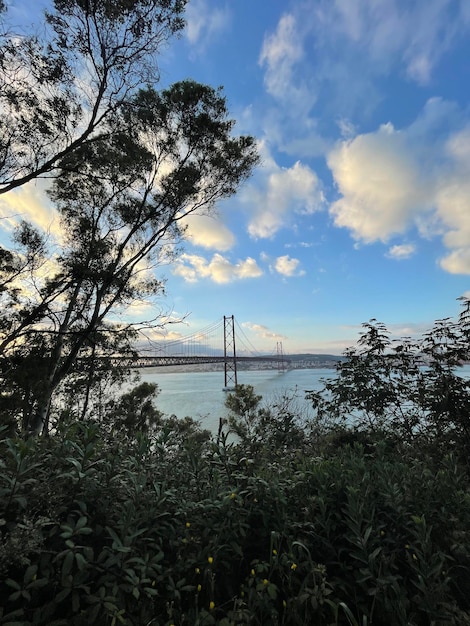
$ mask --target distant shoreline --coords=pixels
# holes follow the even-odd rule
[[[318,360],[316,355],[290,355],[285,357],[291,361],[285,368],[285,371],[305,369],[336,369],[338,362],[342,361],[344,357],[336,357],[332,355],[318,355]],[[134,368],[140,371],[153,370],[163,373],[186,373],[209,372],[217,372],[224,371],[224,362],[217,363],[207,363],[182,365],[156,366],[145,368]],[[237,367],[238,371],[276,371],[279,369],[276,362],[238,362]],[[331,357],[331,359],[325,359],[325,356]]]

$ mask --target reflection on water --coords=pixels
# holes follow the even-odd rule
[[[228,412],[224,405],[227,392],[223,391],[224,377],[223,371],[211,372],[198,372],[170,373],[163,368],[150,368],[140,370],[142,381],[158,384],[160,391],[156,404],[158,409],[169,415],[173,414],[180,418],[188,416],[200,421],[202,427],[215,432],[219,426],[219,417],[225,417]],[[305,390],[321,389],[321,379],[335,376],[335,371],[330,369],[298,369],[280,373],[276,370],[240,371],[238,375],[238,384],[251,384],[266,403],[272,403],[283,393],[294,394],[300,411],[308,412],[311,408],[305,400]]]

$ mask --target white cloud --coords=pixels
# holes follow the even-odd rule
[[[315,119],[324,121],[326,111],[329,118],[348,119],[358,114],[363,115],[373,110],[382,100],[376,80],[393,72],[420,84],[425,84],[432,80],[436,68],[447,53],[470,33],[470,13],[468,0],[333,0],[317,0],[313,2],[300,2],[288,13],[283,14],[274,30],[265,36],[258,62],[265,71],[265,89],[276,101],[278,117],[282,118],[281,110],[285,117],[283,121],[284,129],[278,128],[274,133],[280,136],[278,143],[293,154],[295,149],[303,150],[297,155],[307,155],[309,150],[327,149],[321,130],[309,128],[313,121],[310,114],[314,105],[319,109]],[[343,125],[343,136],[351,136],[350,129]],[[271,117],[271,128],[282,124]]]
[[[306,272],[298,270],[300,263],[299,259],[289,257],[288,255],[284,255],[277,258],[274,264],[275,270],[280,274],[284,276],[289,277],[297,275],[302,275]]]
[[[391,235],[405,232],[415,215],[429,208],[429,188],[405,134],[395,131],[391,124],[382,126],[377,132],[357,136],[354,140],[340,142],[328,157],[328,163],[342,197],[331,205],[330,210],[336,225],[350,229],[354,238],[366,242],[379,240],[386,241]]]
[[[177,261],[173,269],[173,274],[181,277],[188,282],[198,282],[199,279],[209,279],[216,283],[221,284],[233,282],[233,281],[260,277],[263,273],[253,258],[249,257],[234,264],[218,253],[214,254],[210,261],[199,255],[191,255],[184,253]]]
[[[308,242],[303,241],[299,242],[293,243],[288,243],[284,244],[284,247],[289,249],[292,248],[302,247],[303,248],[309,248],[314,246],[315,244],[312,242]]]
[[[453,106],[436,98],[427,103],[421,116],[407,128],[398,131],[389,124],[381,126],[376,132],[356,136],[353,140],[341,141],[328,155],[328,162],[341,197],[330,205],[330,211],[336,226],[348,228],[356,241],[366,243],[377,241],[387,242],[393,235],[402,234],[414,227],[425,238],[440,236],[449,253],[440,259],[441,268],[450,273],[470,274],[470,126],[449,133],[448,127],[460,117]],[[415,251],[406,246],[393,246],[387,254],[394,258],[403,258]]]
[[[461,248],[454,250],[439,261],[442,268],[449,273],[454,274],[463,274],[470,275],[470,247],[465,248]]]
[[[192,244],[208,249],[212,249],[220,251],[226,251],[232,248],[235,243],[235,236],[217,217],[206,215],[189,214],[182,222],[186,229],[185,238],[189,240]]]
[[[470,149],[468,143],[470,139],[470,125],[460,131],[453,134],[447,142],[445,148],[449,159],[449,163],[441,178],[436,198],[437,214],[444,231],[443,242],[451,252],[439,261],[444,270],[454,274],[470,274]]]
[[[40,179],[32,183],[27,184],[0,197],[0,209],[1,227],[6,230],[11,230],[22,220],[29,222],[41,230],[51,234],[59,240],[61,239],[61,233],[59,219],[57,214],[46,194],[47,183]]]
[[[243,322],[241,325],[246,328],[255,333],[259,337],[265,339],[284,340],[289,338],[285,336],[272,331],[268,328],[266,326],[254,323],[248,322]]]
[[[321,44],[334,55],[333,48],[336,47],[336,55],[349,66],[353,55],[348,59],[347,51],[352,49],[362,57],[364,64],[360,65],[362,71],[370,71],[375,74],[388,72],[393,65],[402,66],[405,74],[413,80],[421,84],[428,82],[434,69],[442,57],[459,36],[464,36],[468,31],[470,24],[470,13],[465,1],[456,3],[451,0],[429,0],[424,3],[420,0],[337,0],[333,2],[329,0],[322,0],[314,13],[313,29]]]
[[[314,171],[308,166],[299,162],[288,168],[280,168],[269,155],[265,160],[263,167],[259,169],[253,183],[244,189],[241,196],[244,202],[249,204],[253,216],[248,224],[248,233],[255,238],[270,238],[279,230],[287,225],[292,226],[295,214],[310,214],[322,208],[324,200],[320,182]]]
[[[226,29],[230,20],[230,14],[227,6],[223,7],[219,3],[216,7],[207,0],[191,0],[186,9],[186,37],[193,46],[206,47],[214,37],[218,35]]]
[[[290,14],[284,14],[279,21],[276,32],[265,37],[262,48],[259,60],[260,65],[266,66],[265,84],[268,92],[275,96],[285,97],[286,92],[286,88],[291,84],[293,67],[303,56],[302,42],[299,33],[299,29],[294,16]]]
[[[339,118],[337,121],[337,125],[340,131],[341,135],[344,139],[349,139],[353,138],[356,134],[356,128],[351,121],[344,118]]]
[[[412,244],[403,244],[391,246],[386,255],[388,258],[400,260],[407,259],[414,255],[416,251],[416,246]]]

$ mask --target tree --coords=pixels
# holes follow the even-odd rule
[[[18,33],[8,28],[0,36],[0,188],[0,193],[6,193],[40,176],[56,175],[61,168],[61,161],[80,147],[96,142],[102,128],[121,108],[142,84],[156,85],[159,77],[157,59],[163,45],[184,27],[183,13],[187,0],[52,0],[52,9],[45,14],[46,39],[35,33]]]
[[[112,399],[107,403],[105,417],[106,422],[112,425],[113,432],[119,431],[132,438],[136,433],[140,433],[148,435],[153,430],[160,425],[163,414],[154,407],[153,401],[158,394],[158,389],[157,385],[144,382],[123,394],[118,399]]]
[[[245,453],[259,458],[264,454],[272,455],[274,452],[286,458],[287,451],[299,453],[307,441],[307,428],[301,410],[297,404],[295,394],[281,393],[267,405],[261,407],[262,396],[255,394],[253,385],[236,385],[233,393],[227,395],[225,405],[231,412],[226,422],[228,426],[228,432],[235,434]]]
[[[330,427],[340,426],[362,431],[372,431],[389,434],[407,442],[417,440],[426,445],[455,448],[466,457],[470,451],[470,381],[460,375],[459,367],[470,359],[470,329],[469,325],[470,299],[462,298],[462,311],[456,321],[448,318],[436,322],[433,328],[420,339],[415,341],[405,338],[392,341],[384,325],[373,320],[363,325],[365,329],[360,338],[357,346],[346,351],[344,361],[338,364],[338,376],[324,382],[324,388],[317,392],[309,391],[307,397],[311,400],[319,421],[328,423]]]
[[[94,348],[97,331],[125,333],[127,326],[105,325],[109,313],[120,313],[133,300],[163,293],[164,284],[147,271],[154,265],[171,259],[175,244],[184,233],[179,224],[191,212],[213,209],[217,200],[233,194],[258,160],[252,137],[232,137],[233,122],[228,119],[225,101],[220,91],[187,80],[159,93],[149,88],[139,91],[112,121],[100,139],[83,145],[63,160],[61,175],[56,179],[51,193],[62,219],[64,233],[63,252],[55,257],[56,270],[39,286],[33,303],[29,292],[25,296],[25,306],[16,308],[15,321],[3,336],[0,347],[6,353],[14,353],[25,337],[46,336],[47,374],[42,381],[40,396],[34,398],[35,414],[27,428],[36,430],[46,424],[53,392],[71,371],[78,358],[88,356]]]

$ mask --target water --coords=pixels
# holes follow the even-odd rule
[[[224,405],[227,394],[223,389],[224,383],[224,371],[205,371],[191,372],[171,371],[171,368],[149,368],[140,370],[142,381],[156,383],[160,391],[156,401],[157,408],[167,415],[175,415],[180,418],[188,416],[200,422],[202,427],[214,432],[218,431],[219,417],[227,417],[228,411]],[[311,411],[310,405],[305,399],[305,390],[319,390],[322,386],[321,379],[331,378],[336,375],[335,369],[295,369],[280,373],[276,370],[251,370],[238,372],[238,384],[251,384],[258,395],[262,395],[264,404],[272,404],[284,393],[295,397],[296,412],[307,418]],[[470,378],[470,364],[456,370],[458,374],[465,378]]]
[[[140,370],[142,382],[157,383],[160,392],[155,403],[158,409],[167,415],[173,414],[180,418],[188,416],[200,422],[201,426],[216,433],[219,423],[219,418],[227,416],[228,412],[224,405],[228,393],[223,390],[224,382],[224,371],[170,372],[162,368],[148,368]],[[283,394],[294,395],[296,406],[307,417],[311,407],[305,399],[305,391],[318,389],[322,387],[320,379],[335,376],[335,371],[331,369],[297,369],[280,373],[276,370],[251,370],[238,372],[238,383],[252,385],[256,393],[261,396],[266,404],[272,403]]]

